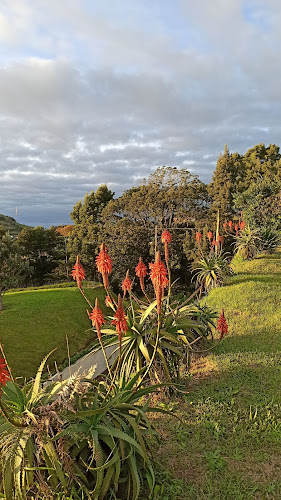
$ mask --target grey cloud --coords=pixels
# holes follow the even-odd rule
[[[219,0],[177,1],[171,6],[170,2],[133,2],[125,1],[115,5],[110,2],[87,2],[75,0],[61,1],[38,2],[35,6],[24,0],[17,0],[0,7],[0,36],[9,56],[0,55],[0,212],[13,216],[17,205],[20,221],[34,225],[67,223],[74,203],[104,182],[118,195],[147,176],[158,166],[167,165],[186,168],[206,182],[210,180],[218,155],[227,143],[231,151],[242,152],[260,142],[280,143],[280,90],[281,68],[279,64],[280,32],[276,17],[281,14],[281,7],[277,0],[247,0]]]

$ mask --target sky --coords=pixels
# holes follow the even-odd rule
[[[69,213],[75,203],[104,183],[119,196],[124,190],[137,185],[158,167],[163,165],[187,169],[205,182],[210,182],[219,155],[227,144],[231,152],[245,153],[248,148],[260,143],[281,145],[281,67],[280,60],[281,38],[281,0],[12,0],[0,0],[0,213],[14,217],[23,224],[48,226],[70,223]]]

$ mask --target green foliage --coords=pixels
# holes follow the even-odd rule
[[[82,205],[81,199],[73,208],[73,210],[70,215],[75,224],[74,228],[68,240],[68,251],[70,255],[70,260],[72,264],[74,263],[78,254],[79,254],[84,264],[87,275],[90,279],[97,280],[93,264],[94,257],[97,252],[100,237],[101,227],[101,214],[106,206],[114,197],[114,193],[109,190],[106,185],[101,185],[96,192],[92,191],[89,196],[86,192],[84,201]]]
[[[269,253],[272,253],[280,246],[281,242],[281,235],[280,230],[275,230],[269,227],[265,227],[261,229],[259,237],[260,239],[260,243],[259,247],[261,251],[265,251]]]
[[[0,238],[0,312],[2,309],[2,297],[5,292],[10,288],[14,287],[19,286],[23,283],[26,277],[29,273],[29,267],[27,262],[21,257],[19,253],[19,249],[16,243],[10,237],[9,233],[8,233]]]
[[[260,177],[251,183],[250,187],[242,193],[238,194],[234,197],[234,203],[237,209],[243,210],[244,219],[249,224],[251,228],[256,229],[266,226],[271,228],[280,229],[281,227],[280,204],[280,192],[281,190],[280,177],[276,176],[271,176],[271,178],[266,178]]]
[[[181,365],[189,366],[190,356],[193,351],[193,342],[204,344],[205,340],[212,335],[213,319],[217,315],[193,303],[191,298],[185,304],[165,297],[161,306],[163,310],[159,324],[156,310],[157,300],[148,305],[138,301],[139,305],[129,304],[126,311],[128,330],[122,341],[120,353],[120,357],[114,362],[113,367],[123,376],[140,370],[144,367],[149,368],[148,374],[151,380],[162,381],[178,380]],[[119,352],[119,340],[115,329],[106,327],[101,329],[103,346],[115,346],[115,352]],[[100,350],[98,341],[94,350]]]
[[[55,228],[45,229],[41,226],[34,228],[25,228],[19,233],[17,242],[21,250],[21,253],[33,268],[32,276],[26,284],[42,285],[48,280],[52,280],[52,276],[51,274],[58,265],[60,260],[64,258],[64,241],[61,235],[57,232]]]
[[[268,211],[274,211],[279,203],[275,200],[272,208],[268,199],[267,186],[271,185],[274,192],[274,184],[280,184],[281,162],[281,157],[278,146],[274,145],[270,145],[266,148],[264,144],[260,144],[249,149],[243,156],[237,153],[230,154],[226,145],[224,154],[219,157],[212,181],[208,187],[209,193],[212,199],[211,211],[211,215],[216,213],[219,208],[222,219],[226,219],[233,218],[239,209],[249,211],[249,216],[251,215],[255,218],[264,217],[263,207],[268,207]],[[246,221],[253,227],[252,221],[246,217]],[[259,199],[255,199],[255,191],[258,195]],[[258,210],[255,216],[254,205]],[[262,194],[263,189],[265,193],[265,200]]]
[[[249,226],[246,226],[239,234],[236,238],[235,245],[236,252],[244,259],[251,259],[255,257],[258,252],[260,243],[259,230],[251,230]]]
[[[0,417],[0,469],[2,478],[1,489],[7,500],[24,500],[31,497],[55,497],[71,495],[75,498],[104,499],[110,492],[135,500],[139,498],[141,489],[146,482],[153,491],[155,482],[154,473],[148,451],[156,434],[146,415],[151,409],[148,402],[140,406],[140,399],[152,393],[158,387],[137,388],[136,384],[139,374],[132,379],[127,380],[123,378],[113,383],[92,381],[93,369],[87,374],[75,374],[70,378],[62,382],[49,382],[42,387],[41,380],[42,371],[47,357],[42,362],[35,378],[21,387],[13,381],[8,382],[2,390],[0,405],[3,413]]]
[[[143,184],[127,191],[119,198],[110,202],[102,213],[102,225],[101,239],[106,242],[115,264],[112,279],[115,283],[119,282],[128,268],[132,272],[141,253],[144,261],[148,259],[150,254],[154,252],[155,225],[159,236],[164,229],[168,227],[173,237],[173,241],[171,245],[171,266],[173,270],[173,279],[179,278],[187,282],[189,275],[186,271],[189,263],[183,250],[183,243],[187,228],[194,227],[195,221],[204,220],[207,216],[209,199],[205,185],[195,176],[184,169],[163,167],[157,169]]]
[[[226,277],[231,275],[233,271],[229,261],[229,257],[222,252],[216,253],[212,251],[208,256],[201,255],[194,263],[194,278],[196,278],[196,283],[200,286],[202,286],[203,290],[208,291],[215,287],[223,285]]]
[[[104,184],[97,189],[96,193],[92,190],[89,196],[87,192],[82,205],[81,199],[73,208],[73,211],[70,215],[75,224],[91,223],[95,224],[100,222],[100,216],[102,211],[108,203],[114,197],[114,193],[108,189],[106,185]]]
[[[243,157],[237,153],[230,154],[227,146],[225,145],[224,154],[219,156],[215,171],[213,175],[212,181],[207,188],[212,199],[211,212],[216,216],[218,209],[223,220],[232,218],[235,212],[233,202],[233,197],[237,191],[239,192],[245,188],[245,172],[243,168]]]

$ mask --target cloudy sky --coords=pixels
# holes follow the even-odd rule
[[[261,142],[281,145],[281,65],[280,60],[281,38],[281,0],[9,0],[0,0],[0,213],[13,216],[17,206],[19,223],[47,226],[70,222],[69,213],[76,201],[105,182],[118,196],[126,189],[137,184],[157,167],[163,165],[183,167],[198,175],[202,181],[210,181],[219,154],[227,143],[230,150],[243,153],[250,147]]]

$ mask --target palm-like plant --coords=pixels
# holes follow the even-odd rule
[[[201,286],[206,292],[215,287],[221,286],[224,282],[226,277],[231,275],[234,272],[230,266],[229,261],[226,255],[222,253],[211,252],[208,256],[201,255],[199,259],[194,262],[194,278],[196,278],[196,283]]]

